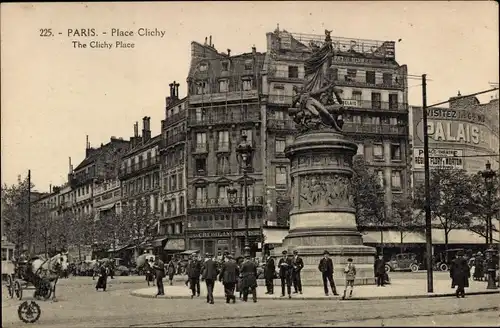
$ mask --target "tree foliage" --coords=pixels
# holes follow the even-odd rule
[[[378,177],[373,172],[369,170],[362,155],[356,155],[353,159],[353,168],[354,174],[351,180],[351,186],[352,196],[356,212],[357,226],[362,227],[377,225],[383,225],[386,220],[386,208],[384,198],[384,191]]]
[[[470,214],[468,210],[471,190],[471,185],[469,177],[464,170],[444,169],[431,170],[430,177],[430,207],[432,218],[438,222],[439,228],[444,229],[445,239],[445,247],[447,249],[449,234],[452,230],[468,226],[470,219]],[[422,184],[416,188],[414,203],[415,207],[423,212],[425,211],[425,192],[424,185]]]
[[[414,200],[408,195],[404,196],[396,199],[392,204],[392,208],[391,225],[397,228],[400,235],[401,251],[403,251],[404,247],[404,239],[409,232],[416,231],[424,231],[424,222],[423,217],[418,215],[414,215],[413,206]]]

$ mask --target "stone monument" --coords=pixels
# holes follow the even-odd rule
[[[331,58],[334,53],[330,32],[325,30],[325,42],[321,46],[313,45],[311,55],[305,62],[305,80],[302,88],[294,88],[295,94],[292,106],[289,110],[289,114],[293,119],[299,131],[294,142],[286,148],[285,152],[291,163],[291,192],[292,208],[290,214],[290,226],[288,234],[279,250],[298,251],[305,264],[301,274],[303,285],[321,285],[322,281],[318,266],[325,250],[329,251],[334,263],[336,284],[344,284],[343,270],[349,257],[357,267],[356,284],[374,284],[373,268],[375,249],[363,245],[362,235],[357,228],[353,200],[351,194],[352,160],[357,151],[357,145],[342,133],[343,121],[342,117],[343,103],[341,96],[342,90],[336,88],[330,76]]]

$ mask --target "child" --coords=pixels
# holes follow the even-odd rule
[[[354,284],[356,273],[356,268],[354,264],[352,262],[352,258],[348,258],[348,263],[345,268],[344,271],[346,279],[345,287],[342,299],[346,299],[346,292],[348,287],[350,286],[351,288],[349,296],[350,299],[352,296]]]

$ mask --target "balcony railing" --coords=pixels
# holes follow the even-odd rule
[[[229,198],[212,198],[208,199],[201,199],[189,200],[189,208],[202,208],[225,207],[230,207],[231,205]],[[263,205],[263,196],[255,196],[253,197],[247,197],[247,206],[256,205]],[[244,206],[244,197],[237,197],[234,202],[232,206],[239,207]]]
[[[345,123],[343,127],[343,131],[347,133],[361,133],[374,134],[397,135],[407,135],[407,127],[403,126],[386,124],[371,124],[349,123]]]
[[[216,146],[216,151],[222,152],[226,152],[230,150],[231,145],[230,142],[221,142],[219,141]]]
[[[261,119],[259,110],[255,108],[255,112],[241,113],[231,113],[216,115],[207,114],[203,115],[194,115],[190,117],[189,122],[190,126],[211,125],[218,124],[239,123],[243,122],[260,121]]]
[[[189,95],[189,102],[190,104],[215,102],[230,101],[250,99],[254,99],[258,97],[258,93],[257,90],[249,90],[245,91],[232,91],[221,93],[194,94]]]
[[[208,147],[207,143],[195,143],[194,145],[193,143],[192,151],[196,153],[204,153],[208,151]]]
[[[180,132],[180,133],[169,135],[167,139],[162,139],[160,144],[161,148],[165,148],[172,145],[176,144],[180,142],[185,142],[186,140],[186,132]]]
[[[169,126],[174,124],[187,118],[187,112],[188,111],[184,110],[176,114],[174,114],[171,116],[167,116],[165,120],[164,120],[161,122],[165,125],[163,126]]]
[[[268,129],[277,130],[283,130],[287,131],[296,129],[294,120],[288,119],[268,119],[267,121],[267,125]]]
[[[120,168],[120,175],[121,177],[139,172],[145,170],[151,169],[160,164],[160,158],[159,156],[155,156],[138,163],[136,163],[133,165],[125,167]]]

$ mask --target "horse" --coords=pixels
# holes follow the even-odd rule
[[[59,253],[49,259],[44,260],[42,259],[36,259],[32,262],[31,267],[32,272],[35,277],[41,280],[44,279],[48,280],[50,287],[50,291],[52,294],[52,301],[56,302],[57,300],[55,293],[56,291],[56,285],[61,273],[62,272],[68,269],[68,257],[67,253]]]

